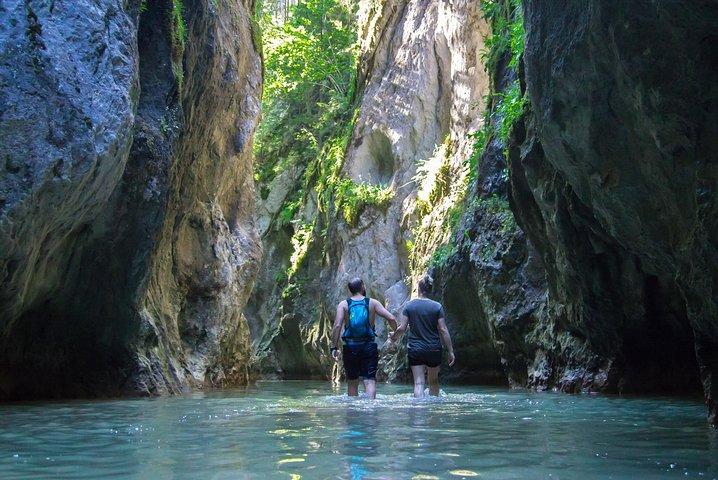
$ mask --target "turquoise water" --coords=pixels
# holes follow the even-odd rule
[[[407,479],[448,478],[531,479],[627,479],[718,478],[718,432],[705,423],[705,408],[700,401],[659,398],[629,398],[538,393],[469,386],[446,386],[440,399],[413,400],[408,385],[378,385],[378,400],[351,399],[322,382],[262,382],[246,389],[197,393],[184,397],[0,405],[0,479],[32,478],[319,479]]]

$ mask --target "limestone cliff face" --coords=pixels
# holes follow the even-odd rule
[[[711,416],[715,419],[718,358],[715,289],[715,207],[716,95],[715,3],[633,2],[524,2],[526,50],[518,72],[507,68],[508,59],[499,59],[493,75],[493,92],[500,92],[518,78],[531,106],[516,124],[508,146],[491,139],[480,160],[476,179],[466,191],[464,162],[472,151],[465,135],[478,129],[489,84],[479,56],[486,27],[472,2],[392,1],[364,4],[359,81],[362,101],[343,171],[352,179],[390,187],[395,195],[386,211],[368,207],[354,226],[332,216],[320,216],[302,263],[294,275],[296,289],[282,292],[271,265],[262,268],[264,304],[251,313],[268,372],[333,374],[326,352],[334,304],[344,296],[346,279],[363,276],[371,292],[395,311],[409,298],[410,286],[426,264],[432,267],[461,359],[450,376],[570,391],[647,392],[695,392],[703,385]],[[276,178],[260,208],[260,217],[275,214],[301,172],[286,171]],[[265,220],[267,248],[286,260],[292,255],[291,232],[275,229]],[[384,356],[384,374],[390,378],[402,378],[402,354]],[[307,218],[317,215],[310,202],[303,215]]]
[[[250,314],[260,356],[267,358],[259,370],[266,372],[274,370],[286,375],[308,372],[330,377],[333,365],[328,356],[329,337],[336,303],[347,295],[346,282],[357,275],[366,281],[369,295],[382,301],[394,313],[410,297],[412,258],[427,254],[447,237],[440,225],[450,207],[460,202],[466,185],[466,162],[473,143],[465,134],[478,128],[483,117],[489,78],[479,58],[487,29],[477,2],[454,2],[390,0],[360,4],[361,46],[358,85],[361,99],[352,137],[345,155],[343,174],[358,183],[364,182],[390,188],[394,196],[386,209],[367,205],[355,225],[348,224],[340,215],[319,216],[302,262],[290,281],[295,288],[282,292],[275,265],[292,254],[291,227],[275,228],[266,219],[276,212],[301,172],[284,171],[273,182],[265,199],[258,202],[266,251],[276,254],[272,263],[266,256],[257,290],[257,301]],[[423,221],[429,231],[432,217],[439,227],[439,234],[425,238],[412,254],[415,231]],[[404,356],[393,356],[385,374],[395,378]],[[318,214],[310,197],[303,215],[310,219]],[[490,360],[494,367],[499,363],[495,354]]]
[[[651,390],[694,391],[701,376],[711,418],[715,421],[718,398],[718,324],[716,320],[716,166],[718,105],[718,50],[714,28],[718,15],[716,2],[544,2],[526,0],[524,6],[526,33],[525,78],[533,113],[517,131],[516,147],[511,158],[511,180],[518,221],[540,253],[547,268],[552,311],[551,334],[543,336],[544,362],[541,374],[537,368],[532,383],[556,384],[566,389]]]
[[[157,393],[177,391],[185,387],[241,382],[245,379],[249,353],[246,324],[240,313],[251,287],[261,251],[253,225],[254,193],[251,175],[251,139],[259,108],[261,70],[248,13],[254,6],[240,2],[184,1],[185,39],[169,2],[148,2],[140,13],[140,1],[106,2],[4,2],[0,10],[0,111],[0,155],[2,159],[0,188],[0,397],[119,393]]]

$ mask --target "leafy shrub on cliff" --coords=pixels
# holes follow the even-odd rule
[[[292,238],[293,253],[290,260],[290,267],[288,271],[288,276],[292,275],[296,272],[305,256],[311,242],[315,225],[315,221],[307,224],[299,224],[295,225],[295,232]]]
[[[482,54],[486,69],[491,72],[497,72],[499,60],[508,56],[508,66],[516,76],[524,49],[525,35],[521,5],[521,0],[482,0],[481,9],[485,18],[492,26],[492,34],[484,38],[486,49]],[[509,137],[514,124],[524,112],[529,100],[521,91],[519,79],[515,79],[503,92],[497,92],[490,95],[483,127],[468,136],[475,140],[472,154],[467,161],[470,169],[470,179],[475,179],[479,161],[488,143],[494,138],[504,146],[504,156],[508,155],[507,148]]]
[[[509,137],[516,121],[521,117],[528,102],[527,97],[522,94],[519,81],[517,80],[509,86],[505,92],[495,94],[499,100],[496,106],[494,114],[498,117],[498,131],[496,131],[496,138],[507,148]],[[503,155],[508,155],[506,148]]]
[[[484,38],[486,49],[482,54],[486,69],[491,72],[496,72],[499,59],[510,51],[509,67],[517,69],[524,50],[525,34],[523,23],[521,0],[481,0],[481,7],[484,17],[491,25],[491,35]]]
[[[349,225],[356,226],[360,215],[367,205],[371,205],[381,208],[387,208],[391,199],[393,198],[393,191],[389,188],[384,188],[379,185],[374,185],[367,183],[358,183],[346,178],[341,180],[336,184],[335,195],[335,203],[337,211],[341,211],[345,219]]]
[[[271,98],[281,97],[304,101],[306,109],[310,110],[336,95],[347,97],[354,76],[356,35],[353,27],[353,12],[342,3],[332,0],[304,0],[294,6],[290,17],[284,22],[273,22],[270,18],[264,17],[264,53],[266,70],[272,74],[265,79],[265,93]]]
[[[351,115],[350,101],[353,94],[356,39],[354,9],[337,0],[307,0],[288,9],[287,3],[262,2],[257,23],[261,26],[265,69],[265,81],[262,105],[263,119],[255,137],[255,180],[264,183],[271,181],[277,173],[291,164],[304,168],[320,155],[326,142],[337,134],[338,127],[347,123]]]

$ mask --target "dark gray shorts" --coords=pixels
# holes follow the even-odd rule
[[[431,351],[409,350],[408,353],[408,357],[409,365],[412,366],[425,365],[429,367],[434,368],[440,366],[442,357],[442,351]]]
[[[377,344],[373,341],[355,345],[343,345],[343,361],[347,380],[354,380],[361,377],[367,380],[375,380],[378,363],[378,353]]]

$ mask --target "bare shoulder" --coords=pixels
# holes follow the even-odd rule
[[[343,300],[337,305],[337,309],[339,309],[346,310],[348,307],[346,299],[344,300]]]

